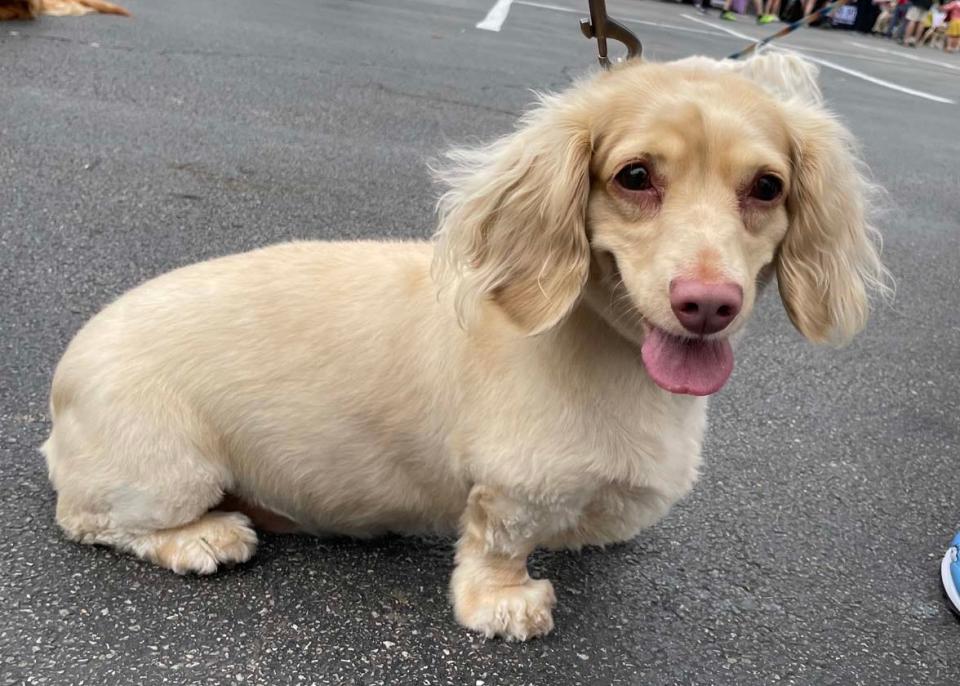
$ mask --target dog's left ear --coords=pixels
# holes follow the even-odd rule
[[[578,301],[589,271],[590,253],[585,221],[589,184],[590,135],[578,113],[581,108],[566,95],[544,97],[540,106],[524,117],[515,133],[487,147],[449,152],[451,166],[436,173],[449,188],[439,203],[440,226],[437,232],[434,271],[442,283],[447,282],[455,288],[455,304],[461,323],[470,323],[484,301],[492,301],[527,335],[549,330],[564,318]]]
[[[868,316],[870,292],[888,293],[889,274],[880,261],[876,243],[879,234],[868,224],[867,211],[872,189],[860,168],[852,134],[821,106],[797,99],[785,105],[792,142],[793,177],[787,202],[789,229],[780,247],[776,267],[781,297],[793,324],[808,339],[815,342],[845,343],[864,327]]]

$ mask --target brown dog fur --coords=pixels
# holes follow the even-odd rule
[[[29,20],[43,14],[54,16],[78,16],[94,12],[127,16],[131,16],[127,10],[117,5],[101,0],[0,0],[0,20]]]

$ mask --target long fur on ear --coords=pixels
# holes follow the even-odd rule
[[[817,80],[819,70],[816,65],[797,54],[786,50],[769,50],[744,60],[716,59],[699,56],[694,56],[678,60],[676,64],[700,68],[734,72],[749,79],[780,100],[800,100],[809,104],[821,104],[823,99]]]
[[[819,68],[813,63],[790,51],[779,50],[755,55],[748,59],[741,61],[725,60],[734,65],[733,70],[755,82],[771,94],[782,100],[794,100],[799,99],[808,104],[822,104],[823,98],[818,82]]]
[[[875,292],[885,296],[891,293],[891,279],[878,254],[879,234],[868,222],[868,205],[875,200],[875,192],[862,170],[851,133],[823,108],[798,100],[786,105],[793,150],[793,179],[787,203],[790,220],[789,228],[779,250],[777,272],[780,293],[787,311],[796,328],[808,339],[815,342],[846,343],[865,326],[869,310],[869,293]]]
[[[548,330],[564,318],[576,304],[588,275],[590,252],[585,226],[591,147],[589,131],[576,115],[578,108],[567,96],[543,96],[538,107],[523,117],[515,134],[483,148],[453,150],[447,154],[450,166],[434,173],[448,187],[438,205],[440,219],[433,270],[440,284],[455,288],[455,306],[462,325],[471,323],[483,301],[493,300],[521,330],[531,335]]]

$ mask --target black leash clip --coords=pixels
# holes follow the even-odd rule
[[[642,46],[640,40],[627,28],[607,16],[605,5],[605,0],[588,0],[590,12],[590,20],[584,19],[580,22],[581,32],[589,39],[596,39],[599,63],[604,68],[609,68],[611,63],[607,51],[607,38],[623,43],[627,49],[627,59],[640,57],[642,53]]]

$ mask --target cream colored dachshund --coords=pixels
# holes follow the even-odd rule
[[[252,557],[258,540],[249,513],[320,535],[458,534],[450,595],[458,622],[485,635],[523,640],[550,632],[555,597],[551,581],[528,576],[526,558],[537,547],[577,549],[626,541],[659,520],[696,481],[709,395],[721,389],[734,367],[731,339],[744,329],[763,286],[776,275],[783,304],[796,328],[813,342],[845,342],[866,324],[870,292],[884,289],[886,278],[866,216],[870,197],[849,133],[822,105],[813,67],[790,55],[774,54],[738,64],[694,58],[665,65],[630,61],[542,99],[510,135],[482,148],[453,151],[440,175],[447,188],[439,203],[439,228],[433,242],[295,242],[204,262],[157,277],[115,300],[81,329],[59,363],[51,390],[52,433],[43,448],[58,496],[56,518],[69,539],[114,547],[182,574],[205,574]],[[224,512],[224,497],[239,507]]]

